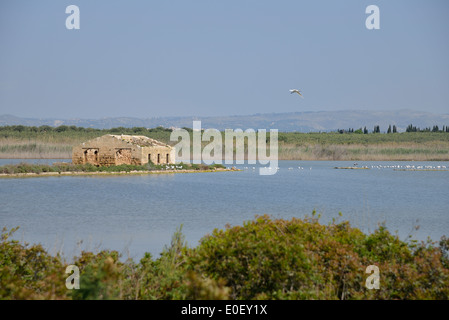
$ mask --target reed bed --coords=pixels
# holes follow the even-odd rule
[[[413,133],[356,135],[328,133],[299,134],[295,133],[280,133],[278,159],[283,160],[315,160],[402,161],[449,161],[449,134],[443,133]],[[0,136],[0,158],[8,159],[17,158],[29,159],[33,158],[42,159],[70,159],[73,146],[106,133],[104,132],[90,132],[74,135],[53,132],[53,133],[23,135]],[[168,132],[147,133],[150,137],[155,138],[174,146],[177,142],[170,141],[170,137]],[[203,142],[202,147],[206,146],[209,142]],[[396,140],[392,140],[395,136]],[[223,145],[223,153],[225,149]]]
[[[7,159],[64,159],[71,158],[72,149],[72,145],[65,142],[44,142],[33,139],[28,140],[10,139],[0,139],[0,158]]]
[[[429,142],[419,143],[407,143],[389,143],[364,145],[360,144],[342,145],[333,144],[327,145],[323,144],[307,145],[298,146],[294,145],[281,144],[279,148],[279,159],[284,160],[337,160],[342,161],[346,160],[351,161],[355,160],[364,161],[449,161],[449,143],[441,143],[437,144]]]

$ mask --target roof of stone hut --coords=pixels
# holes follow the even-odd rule
[[[120,140],[143,147],[159,146],[163,146],[170,147],[170,146],[154,139],[145,136],[131,135],[110,135],[113,137]]]

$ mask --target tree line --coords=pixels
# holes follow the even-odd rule
[[[63,125],[55,127],[50,126],[46,125],[38,126],[10,125],[12,126],[0,126],[0,131],[26,132],[39,133],[52,132],[56,133],[65,132],[85,132],[89,133],[94,132],[99,132],[123,134],[131,134],[151,132],[171,132],[172,129],[160,126],[155,128],[135,127],[128,128],[124,127],[119,127],[108,129],[89,128],[79,127],[73,125],[71,126]]]
[[[0,126],[0,132],[40,133],[97,133],[128,134],[140,134],[162,132],[172,132],[173,128],[167,128],[160,126],[154,128],[136,127],[118,127],[107,129],[105,129],[78,127],[74,125],[69,126],[65,125],[54,127],[48,125],[36,126],[14,125],[8,126]],[[437,124],[432,127],[427,127],[422,129],[411,124],[406,127],[406,132],[445,132],[449,133],[449,126],[443,125],[441,129]],[[376,124],[370,132],[365,125],[365,127],[354,130],[354,128],[344,129],[338,129],[335,131],[342,134],[347,133],[363,134],[376,133],[381,133],[380,126]],[[390,125],[386,131],[387,134],[399,132],[396,125]],[[183,127],[182,129],[192,132],[192,128]]]
[[[423,129],[420,128],[412,125],[411,123],[406,129],[406,132],[449,132],[449,126],[443,126],[441,130],[440,129],[438,125],[434,125],[432,128],[428,127],[427,127]]]
[[[442,126],[441,130],[438,125],[434,125],[432,128],[428,127],[422,129],[411,124],[406,127],[406,132],[445,132],[449,133],[449,126]],[[338,129],[337,132],[342,134],[346,133],[367,134],[370,133],[366,126],[363,128],[361,127],[355,131],[354,128],[350,128],[346,130],[344,129]],[[389,126],[386,132],[388,134],[392,133],[396,133],[398,132],[397,127],[396,125],[389,125]],[[381,133],[379,125],[375,125],[371,133]]]

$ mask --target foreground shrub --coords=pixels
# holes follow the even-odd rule
[[[430,241],[419,243],[415,241],[403,242],[382,226],[369,236],[345,222],[322,225],[314,215],[304,219],[274,220],[268,216],[261,216],[240,226],[228,227],[224,230],[214,230],[212,234],[204,237],[196,248],[188,248],[180,228],[176,231],[169,246],[155,259],[147,252],[138,264],[131,260],[121,261],[117,251],[84,252],[72,262],[80,269],[80,290],[68,290],[65,285],[67,263],[63,261],[59,255],[51,256],[39,245],[29,246],[10,239],[14,229],[9,232],[3,230],[0,245],[0,299],[263,299],[449,299],[449,240],[443,236],[438,245]],[[370,290],[365,287],[367,278],[366,267],[376,265],[380,271],[380,288]]]
[[[115,251],[102,251],[97,254],[94,254],[90,252],[82,252],[80,257],[74,261],[74,265],[78,266],[80,270],[80,289],[71,291],[73,299],[91,300],[104,299],[117,299],[122,298],[121,294],[120,285],[121,280],[126,277],[124,268],[124,264],[119,261],[120,255]]]
[[[238,226],[224,230],[215,230],[211,235],[204,238],[191,257],[191,264],[198,271],[216,280],[221,279],[231,290],[231,297],[237,299],[449,299],[449,271],[443,249],[427,243],[408,245],[389,233],[385,228],[381,227],[369,236],[352,227],[346,222],[324,226],[314,218],[283,220],[273,220],[267,216],[262,216],[253,221],[248,222],[242,227]],[[364,272],[369,265],[377,265],[380,270],[380,290],[369,290],[364,286],[368,275]]]
[[[59,256],[52,257],[39,245],[30,246],[26,243],[22,245],[18,241],[9,239],[18,228],[15,228],[8,232],[5,228],[2,230],[0,246],[0,299],[67,299],[67,290],[65,286],[65,281],[64,266]]]
[[[186,273],[186,253],[188,249],[186,245],[184,237],[180,229],[175,232],[172,238],[170,246],[165,248],[159,259],[153,260],[150,253],[146,253],[144,257],[140,262],[139,271],[141,278],[139,282],[139,293],[138,297],[142,299],[185,299],[187,296],[187,290],[185,282],[183,280]]]

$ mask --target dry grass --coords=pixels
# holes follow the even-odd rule
[[[62,159],[71,158],[72,148],[72,144],[63,141],[59,142],[46,142],[33,139],[27,140],[23,140],[7,138],[0,139],[0,158],[9,159]]]
[[[374,161],[409,161],[413,160],[418,161],[449,161],[449,143],[430,141],[432,142],[416,143],[411,142],[393,143],[371,144],[367,145],[359,144],[343,145],[335,144],[325,145],[319,144],[298,146],[290,144],[281,144],[279,148],[279,159],[284,160],[337,160],[341,161],[345,160]]]
[[[363,144],[354,144],[332,143],[328,144],[316,143],[296,144],[280,142],[278,156],[280,160],[330,160],[387,161],[449,161],[449,141],[425,141],[423,142],[387,142]],[[82,138],[66,137],[62,136],[57,138],[53,137],[49,137],[45,139],[39,138],[24,139],[12,138],[0,138],[0,158],[8,159],[17,158],[30,159],[34,158],[51,159],[71,159],[72,146],[82,142]]]

